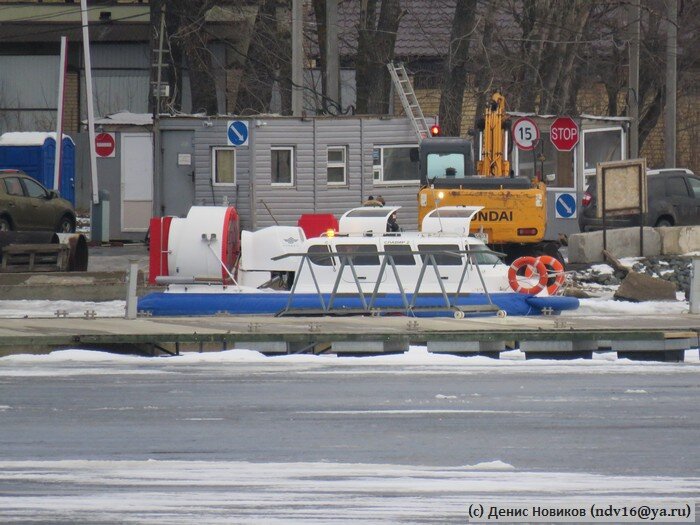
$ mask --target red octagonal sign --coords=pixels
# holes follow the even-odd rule
[[[577,124],[571,117],[558,117],[552,124],[550,128],[550,139],[555,148],[560,151],[570,151],[575,147],[579,140],[579,129]]]

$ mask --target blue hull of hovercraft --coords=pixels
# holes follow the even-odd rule
[[[273,315],[287,309],[290,295],[288,293],[171,293],[155,292],[142,297],[138,302],[138,311],[155,316],[204,316],[225,313],[235,315]],[[515,293],[496,293],[491,295],[492,302],[509,315],[517,316],[540,315],[545,311],[555,313],[578,308],[579,302],[577,298],[560,296],[546,297],[538,297]],[[413,315],[421,317],[436,317],[453,316],[453,311],[445,306],[444,298],[440,295],[418,295]],[[323,305],[318,294],[306,293],[294,294],[289,308],[296,314],[303,314],[304,309],[315,314],[330,302],[330,294],[323,294]],[[355,311],[362,308],[362,302],[357,295],[336,295],[332,310],[328,315],[342,315],[344,310]],[[378,309],[395,310],[400,311],[405,309],[400,293],[380,295],[372,306]],[[488,305],[488,300],[485,294],[468,294],[458,298],[453,304],[462,307]],[[488,313],[475,313],[465,312],[465,315],[491,315]],[[411,302],[411,294],[407,294],[408,301]]]

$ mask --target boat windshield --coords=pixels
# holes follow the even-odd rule
[[[490,252],[487,246],[478,244],[472,244],[468,246],[468,249],[477,253],[472,253],[471,256],[476,262],[476,264],[490,265],[494,265],[503,264],[500,258],[496,255]]]
[[[465,169],[464,171],[465,161],[464,154],[460,153],[444,152],[436,152],[427,154],[426,171],[428,179],[452,179],[456,178],[463,179],[465,176]]]

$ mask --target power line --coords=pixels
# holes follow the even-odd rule
[[[21,23],[31,21],[44,20],[61,17],[67,15],[80,14],[82,10],[78,7],[77,9],[73,9],[69,8],[55,13],[50,13],[41,15],[29,16],[23,18],[7,19],[2,22],[6,23]],[[86,11],[91,11],[106,8],[110,6],[101,5],[86,8]],[[17,8],[17,6],[8,6],[10,7],[0,8],[0,11],[8,9]]]
[[[33,32],[31,36],[51,34],[60,34],[64,33],[68,30],[75,30],[82,29],[83,25],[80,21],[74,24],[67,22],[59,28],[49,29],[42,31]],[[108,26],[113,22],[117,22],[142,17],[144,14],[137,14],[111,19],[108,21],[94,21],[88,24],[91,28]],[[23,39],[27,37],[26,33],[10,35],[3,37],[3,41],[6,41],[14,39]],[[148,23],[143,22],[150,27],[150,20]]]

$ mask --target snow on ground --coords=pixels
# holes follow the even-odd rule
[[[125,317],[125,301],[117,300],[104,302],[49,300],[0,300],[0,318],[28,318],[55,317],[57,312],[65,312],[70,317],[84,317],[86,312],[94,311],[98,317]]]
[[[220,371],[230,364],[237,370],[244,366],[257,373],[284,371],[288,373],[313,371],[334,374],[436,374],[523,373],[546,374],[575,373],[614,373],[618,372],[663,374],[684,373],[697,373],[700,362],[698,349],[687,350],[684,363],[641,362],[618,358],[614,352],[595,353],[592,359],[555,360],[539,359],[526,360],[523,352],[516,350],[502,353],[500,360],[478,355],[469,357],[430,353],[425,346],[411,346],[408,352],[401,354],[355,357],[339,357],[331,354],[321,355],[298,354],[294,355],[266,356],[256,351],[241,349],[216,352],[184,352],[178,356],[146,357],[114,354],[96,351],[72,349],[55,351],[49,354],[23,354],[0,357],[0,377],[55,375],[107,375],[173,373],[180,367],[199,366],[214,366]]]
[[[0,495],[0,516],[8,520],[143,523],[230,523],[234,516],[237,522],[253,523],[262,520],[266,523],[345,523],[358,521],[377,523],[465,523],[469,504],[531,505],[536,502],[580,504],[586,508],[593,502],[597,504],[630,504],[643,498],[647,505],[662,501],[689,499],[700,491],[700,478],[619,476],[578,473],[526,472],[499,460],[455,467],[323,462],[263,463],[224,461],[163,461],[150,459],[145,461],[0,461],[0,484],[26,487],[25,491]],[[54,486],[50,494],[43,493],[46,486]]]

